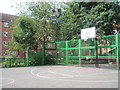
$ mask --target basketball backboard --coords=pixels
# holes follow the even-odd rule
[[[95,38],[96,36],[96,32],[95,27],[91,27],[91,28],[82,29],[81,32],[81,39],[83,39],[87,40],[89,38]]]

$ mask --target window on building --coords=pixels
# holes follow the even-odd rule
[[[52,44],[48,44],[48,48],[51,48],[52,46]]]
[[[2,23],[4,24],[4,27],[8,27],[9,25],[9,23],[7,22]]]
[[[12,20],[11,18],[11,22],[14,22],[13,18]]]
[[[12,54],[14,55],[18,55],[18,51],[13,51]]]
[[[3,36],[5,37],[8,37],[8,32],[3,32]]]
[[[8,46],[8,42],[7,41],[3,41],[3,46]]]
[[[7,54],[6,50],[3,54],[3,56],[7,55]]]

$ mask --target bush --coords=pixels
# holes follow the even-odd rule
[[[32,66],[42,65],[42,53],[40,52],[34,53],[36,52],[31,52],[29,56],[29,65]],[[44,65],[54,65],[55,63],[55,57],[52,57],[52,58],[49,56],[45,56]]]
[[[32,52],[31,52],[29,56],[29,65],[31,66],[42,65],[42,56],[41,52],[36,52],[38,53]]]
[[[44,64],[47,65],[55,65],[55,61],[56,61],[55,57],[45,56],[45,59]]]

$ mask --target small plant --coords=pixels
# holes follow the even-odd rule
[[[29,56],[29,65],[31,66],[42,65],[42,53],[40,52],[34,53],[36,52],[31,52]]]
[[[55,65],[55,57],[45,56],[45,59],[44,64],[47,65]]]
[[[36,52],[38,53],[31,52],[29,56],[29,65],[32,66],[42,65],[42,53],[40,52]],[[44,63],[44,65],[54,65],[55,63],[55,57],[47,56],[45,56]]]

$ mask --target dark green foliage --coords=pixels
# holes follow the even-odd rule
[[[119,28],[114,25],[117,25],[119,23],[120,19],[119,12],[120,14],[120,5],[119,7],[118,2],[70,2],[66,3],[66,8],[64,8],[64,10],[59,18],[60,19],[58,35],[59,40],[67,40],[76,39],[80,39],[80,30],[86,28],[92,27],[96,27],[97,35],[97,36],[104,35],[109,35],[115,33],[116,30],[117,32],[120,28]]]
[[[94,27],[95,26],[97,30],[97,35],[106,35],[113,34],[115,29],[118,30],[118,28],[114,27],[113,24],[118,24],[120,20],[119,11],[120,13],[120,7],[117,2],[73,2],[75,3],[70,3],[70,7],[72,11],[75,15],[76,17],[77,15],[78,22],[77,20],[78,24],[82,21],[81,29],[84,28]]]
[[[40,52],[31,52],[29,55],[29,65],[32,66],[42,65],[42,53]],[[45,56],[44,66],[45,65],[54,65],[55,63],[55,57],[51,58],[49,57],[51,56]]]
[[[3,58],[2,61],[2,68],[6,67],[4,68],[9,67],[22,67],[26,66],[26,58],[5,58],[7,59]],[[29,59],[29,66],[35,66],[42,65],[42,53],[38,52],[39,53],[32,52],[28,54],[30,55]],[[55,57],[50,58],[49,56],[45,56],[44,66],[45,65],[55,65]]]
[[[22,47],[25,48],[29,46],[34,46],[36,44],[34,35],[35,35],[36,32],[34,27],[35,23],[34,22],[31,18],[27,17],[21,17],[17,19],[19,20],[17,22],[16,20],[15,28],[16,26],[14,33],[13,31],[13,36],[15,41],[20,44],[22,44]]]
[[[25,60],[27,59],[23,58],[6,58],[2,61],[2,65],[3,69],[5,67],[22,67],[26,66],[26,61]]]
[[[71,61],[70,59],[68,63],[72,65],[72,64],[75,65],[75,64],[78,65],[79,63],[79,59],[71,59]]]
[[[66,62],[65,58],[58,58],[59,60],[58,59],[58,64],[65,64]]]
[[[60,19],[60,23],[59,24],[60,26],[58,34],[59,32],[59,40],[69,40],[77,38],[79,38],[78,32],[79,30],[78,31],[78,26],[76,20],[77,22],[77,19],[73,12],[71,11],[69,7],[68,7],[64,10],[66,11],[63,11],[61,16]]]
[[[27,14],[29,14],[32,19],[34,19],[36,23],[36,27],[35,27],[37,34],[36,32],[37,41],[41,42],[42,41],[47,41],[48,36],[52,37],[55,41],[69,40],[74,39],[79,39],[80,37],[80,30],[84,28],[95,27],[96,27],[98,37],[100,35],[106,35],[113,34],[114,32],[119,30],[120,28],[116,27],[115,25],[119,24],[120,18],[119,14],[120,10],[120,6],[118,2],[76,2],[58,3],[39,2],[32,2],[27,4]],[[27,24],[26,23],[23,19],[22,23],[27,25],[27,26],[30,26],[28,22]],[[29,28],[24,25],[20,26],[22,27],[25,28]],[[23,13],[26,14],[26,12]],[[58,6],[60,7],[57,7]]]
[[[29,55],[29,65],[32,66],[42,65],[42,53],[38,52],[39,53],[31,52]]]
[[[48,37],[52,37],[53,40],[55,37],[55,31],[54,27],[56,26],[54,22],[56,21],[54,17],[56,17],[52,14],[54,14],[53,12],[55,11],[53,7],[53,4],[52,3],[44,2],[38,2],[36,3],[30,3],[28,6],[28,11],[32,13],[30,14],[33,19],[34,19],[36,23],[35,28],[37,33],[35,33],[36,40],[40,43],[43,41],[48,41]]]
[[[49,56],[45,56],[45,59],[44,64],[47,65],[55,65],[55,61],[56,61],[55,57],[52,57],[52,58]]]

